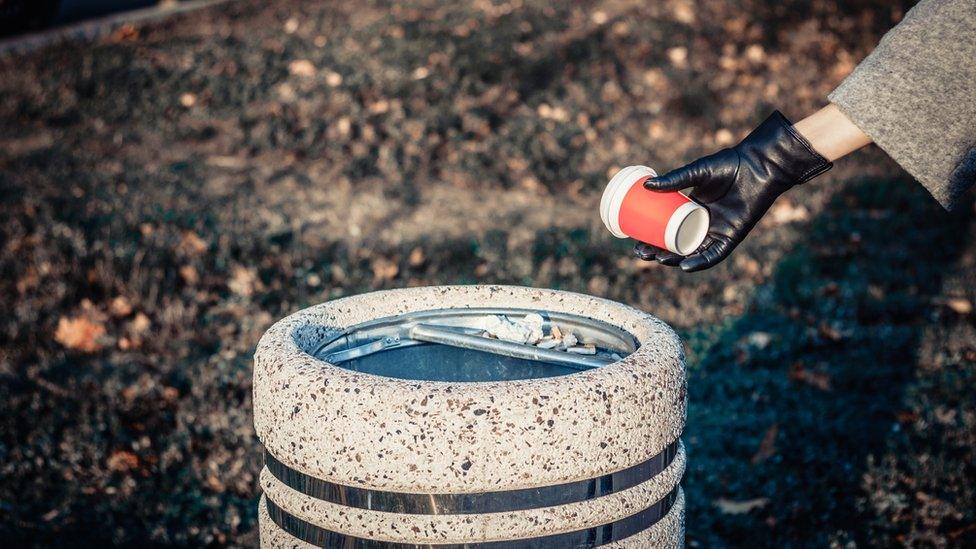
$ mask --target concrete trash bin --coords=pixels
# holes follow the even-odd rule
[[[685,420],[685,364],[680,340],[669,326],[644,312],[607,300],[562,291],[488,285],[432,287],[384,291],[330,301],[292,314],[271,327],[259,342],[254,366],[254,411],[256,431],[266,450],[259,509],[261,544],[266,547],[585,547],[683,547],[684,502],[679,483],[685,467],[685,452],[679,439]],[[590,357],[479,336],[479,323],[492,315],[522,316],[533,312],[597,348]]]

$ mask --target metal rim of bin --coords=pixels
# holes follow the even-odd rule
[[[649,507],[622,519],[590,528],[531,538],[497,541],[454,543],[443,543],[419,544],[383,541],[356,537],[330,530],[303,520],[282,509],[270,499],[265,498],[266,512],[273,523],[293,537],[310,544],[323,548],[340,547],[351,549],[417,549],[421,548],[440,549],[530,549],[589,548],[624,540],[651,528],[668,515],[681,495],[681,488],[676,486],[665,497]]]
[[[443,345],[519,359],[548,363],[579,371],[606,366],[637,350],[639,344],[631,334],[606,322],[580,315],[538,309],[506,308],[435,309],[381,318],[352,326],[338,333],[330,334],[312,348],[304,349],[314,357],[339,367],[349,361],[368,358],[379,353],[421,345]],[[532,345],[484,337],[481,321],[492,316],[515,317],[524,316],[532,313],[539,314],[543,319],[543,331],[550,335],[553,324],[568,333],[578,334],[581,342],[595,345],[595,355],[579,355],[565,350],[545,349]]]
[[[606,496],[631,488],[652,478],[667,468],[679,453],[680,441],[676,440],[660,453],[637,465],[617,472],[585,480],[541,487],[478,493],[444,494],[421,494],[368,489],[342,485],[313,477],[295,470],[282,463],[269,452],[265,450],[265,465],[270,473],[283,484],[310,497],[350,507],[386,512],[413,514],[470,514],[493,513],[557,506]]]

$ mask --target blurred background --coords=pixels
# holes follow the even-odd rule
[[[586,292],[631,304],[670,322],[686,341],[689,366],[687,533],[689,546],[964,546],[976,544],[976,227],[972,197],[948,214],[876,147],[840,161],[831,172],[783,197],[729,261],[693,276],[631,257],[631,243],[610,237],[597,215],[601,188],[616,169],[640,162],[664,171],[735,142],[777,107],[795,121],[814,110],[913,3],[876,0],[601,1],[570,3],[480,1],[330,2],[240,0],[141,22],[117,20],[90,39],[60,40],[30,48],[0,48],[0,545],[104,544],[254,545],[260,448],[251,423],[251,357],[258,338],[273,321],[311,303],[381,288],[492,281]]]

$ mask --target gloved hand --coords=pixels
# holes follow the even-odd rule
[[[833,165],[814,150],[778,110],[737,145],[720,151],[645,182],[646,189],[659,192],[670,192],[693,187],[689,196],[709,209],[710,225],[707,237],[695,253],[684,257],[645,243],[635,245],[635,254],[645,260],[656,260],[668,266],[679,265],[686,272],[699,271],[713,266],[725,259],[744,238],[771,206],[777,197],[794,186],[805,182],[830,169]]]

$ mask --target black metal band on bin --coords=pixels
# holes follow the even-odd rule
[[[319,547],[341,547],[346,549],[534,549],[591,548],[621,540],[639,533],[660,521],[671,509],[677,498],[679,488],[675,487],[669,494],[649,507],[635,514],[613,522],[581,530],[537,537],[502,541],[435,544],[417,544],[374,540],[347,535],[326,529],[289,514],[266,497],[267,510],[272,521],[283,530],[295,538]]]
[[[677,439],[658,454],[641,463],[617,472],[585,480],[533,488],[479,493],[449,494],[423,494],[385,491],[341,485],[317,478],[295,470],[282,463],[266,450],[265,464],[271,474],[285,485],[310,497],[346,506],[379,511],[408,514],[474,514],[504,512],[549,507],[589,500],[631,488],[652,478],[670,465],[678,453],[679,442]]]

